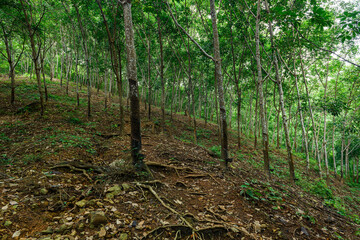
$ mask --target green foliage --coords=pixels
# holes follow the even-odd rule
[[[67,122],[72,124],[79,125],[83,124],[82,120],[78,119],[80,118],[74,117],[69,117],[67,120]]]
[[[210,139],[211,135],[212,135],[212,131],[207,129],[198,128],[197,130],[197,134],[198,140],[206,138],[204,139]]]
[[[325,180],[321,179],[322,180],[317,180],[313,182],[315,183],[310,186],[310,192],[324,198],[325,199],[334,199],[333,193],[332,191],[327,185]]]
[[[42,155],[40,154],[28,154],[30,155],[25,155],[27,156],[23,157],[21,161],[26,165],[30,164],[31,163],[38,162],[42,160]]]
[[[94,145],[91,140],[90,138],[77,135],[70,135],[65,133],[61,133],[57,135],[56,136],[52,135],[46,138],[49,138],[51,142],[51,145],[56,146],[60,148],[79,148],[86,149],[86,151],[92,154],[96,154],[96,150],[94,149]]]
[[[0,166],[2,166],[11,165],[13,161],[7,154],[1,154],[0,157]]]
[[[241,186],[242,190],[240,191],[240,195],[245,197],[246,199],[251,200],[256,200],[267,201],[272,202],[275,206],[279,202],[283,201],[282,193],[275,189],[268,183],[264,183],[260,182],[255,179],[250,182],[246,182],[242,185]]]
[[[11,140],[11,138],[10,138],[4,133],[0,133],[0,142],[10,142]]]
[[[209,150],[214,153],[217,157],[221,157],[221,146],[219,145],[216,145],[212,146]]]
[[[241,184],[242,190],[240,191],[240,195],[245,197],[246,199],[251,200],[259,200],[262,196],[261,192],[251,186],[250,183],[246,182],[242,185]]]

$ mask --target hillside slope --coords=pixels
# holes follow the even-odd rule
[[[350,187],[333,178],[328,179],[328,186],[325,181],[316,179],[316,172],[305,174],[302,159],[296,158],[298,183],[292,187],[287,180],[285,154],[282,150],[272,150],[271,155],[274,177],[268,181],[262,172],[261,148],[255,149],[251,139],[242,139],[242,148],[238,151],[234,138],[230,142],[234,161],[227,173],[221,169],[216,154],[218,150],[216,125],[199,122],[198,145],[193,143],[191,124],[187,117],[181,115],[167,116],[167,128],[165,133],[161,133],[159,125],[160,113],[155,107],[152,120],[148,121],[142,104],[142,136],[145,159],[153,174],[153,180],[144,173],[135,174],[130,164],[129,140],[130,124],[127,110],[125,133],[122,137],[118,133],[118,106],[115,98],[108,109],[104,110],[103,93],[93,95],[93,115],[89,120],[86,116],[85,101],[81,101],[80,107],[76,107],[76,101],[73,92],[68,97],[57,82],[48,82],[50,94],[44,117],[40,117],[35,83],[19,77],[16,91],[18,100],[15,106],[9,106],[10,82],[0,78],[0,236],[4,239],[123,239],[359,239],[360,190],[358,186]]]

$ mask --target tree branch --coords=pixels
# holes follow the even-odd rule
[[[165,2],[168,8],[170,15],[174,22],[176,26],[184,32],[189,38],[201,51],[206,57],[214,61],[216,60],[210,55],[195,41],[183,27],[179,24],[175,18],[169,5],[167,1]]]
[[[292,23],[291,24],[294,28],[299,34],[302,38],[320,50],[333,54],[344,61],[349,63],[359,68],[360,68],[360,65],[357,64],[352,62],[341,56],[333,51],[325,49],[319,46],[310,40],[305,37]]]

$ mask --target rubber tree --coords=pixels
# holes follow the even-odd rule
[[[269,150],[268,124],[266,117],[266,109],[265,105],[263,85],[264,81],[262,75],[262,68],[260,54],[260,41],[259,37],[260,33],[260,22],[261,4],[261,0],[258,0],[257,4],[256,25],[255,39],[256,51],[257,74],[258,79],[257,81],[258,85],[259,99],[260,115],[262,130],[263,155],[264,159],[264,169],[267,175],[270,177],[270,171]]]
[[[118,6],[113,6],[113,11],[112,9],[114,22],[113,32],[110,31],[110,27],[103,10],[100,0],[97,0],[98,5],[100,9],[101,15],[102,16],[106,31],[110,48],[111,60],[112,66],[116,79],[118,90],[119,95],[120,115],[120,134],[124,133],[123,132],[124,126],[124,110],[122,98],[122,80],[119,69],[119,65],[118,56],[116,52],[115,40],[116,34],[116,15],[118,12]]]
[[[41,78],[40,73],[41,67],[39,63],[39,49],[37,49],[36,44],[36,33],[37,27],[34,26],[39,26],[46,12],[46,8],[44,7],[40,14],[40,17],[38,21],[35,21],[34,17],[37,15],[34,11],[33,13],[34,6],[29,6],[30,3],[24,0],[20,0],[22,8],[24,15],[25,22],[24,23],[26,26],[28,35],[29,35],[32,54],[32,59],[34,64],[37,82],[40,101],[41,110],[40,115],[43,116],[44,112],[44,102],[42,89],[41,82]]]
[[[269,27],[270,39],[273,57],[275,69],[275,78],[276,78],[275,82],[278,88],[279,94],[279,98],[280,106],[282,114],[283,126],[285,135],[285,139],[287,151],[287,158],[289,166],[290,178],[290,180],[293,184],[295,180],[294,164],[293,162],[292,147],[291,147],[289,131],[288,120],[285,108],[284,99],[284,94],[282,84],[282,80],[280,76],[279,69],[277,49],[274,43],[274,36],[273,32],[272,23],[273,22],[269,21]],[[270,12],[267,0],[265,0],[265,4],[266,10],[270,15]]]
[[[140,108],[138,86],[137,72],[136,61],[136,51],[134,41],[134,32],[132,19],[131,4],[131,0],[124,0],[120,1],[123,7],[124,18],[125,36],[126,47],[127,63],[127,76],[129,84],[130,110],[131,132],[131,154],[132,160],[136,170],[140,171],[145,169],[145,165],[143,161],[143,156],[141,153],[142,143],[141,145],[140,114]]]
[[[173,14],[169,4],[167,2],[168,9],[171,16],[176,25],[181,31],[185,33],[190,40],[196,45],[205,56],[213,61],[215,66],[215,78],[217,86],[219,104],[220,112],[220,121],[219,121],[221,132],[221,158],[223,159],[222,164],[224,168],[227,168],[229,160],[231,161],[228,157],[228,133],[226,117],[226,112],[224,96],[223,81],[220,50],[219,37],[217,25],[217,19],[214,0],[210,0],[210,12],[213,30],[214,56],[209,55],[199,44],[197,41],[192,38],[189,34],[178,22]]]

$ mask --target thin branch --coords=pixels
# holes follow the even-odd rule
[[[359,68],[360,68],[360,65],[357,64],[352,62],[341,56],[333,51],[325,49],[319,46],[310,40],[305,37],[292,23],[291,24],[294,28],[304,40],[305,40],[320,50],[333,54],[344,61],[349,63]]]
[[[25,41],[26,41],[24,38],[23,45],[23,46],[20,54],[14,66],[15,69],[19,61],[20,60],[25,48]]]
[[[169,12],[171,16],[171,17],[178,28],[182,30],[189,38],[201,51],[206,57],[214,61],[216,60],[210,55],[195,41],[183,27],[179,24],[175,18],[175,16],[174,16],[170,7],[167,1],[165,2],[168,8]]]

